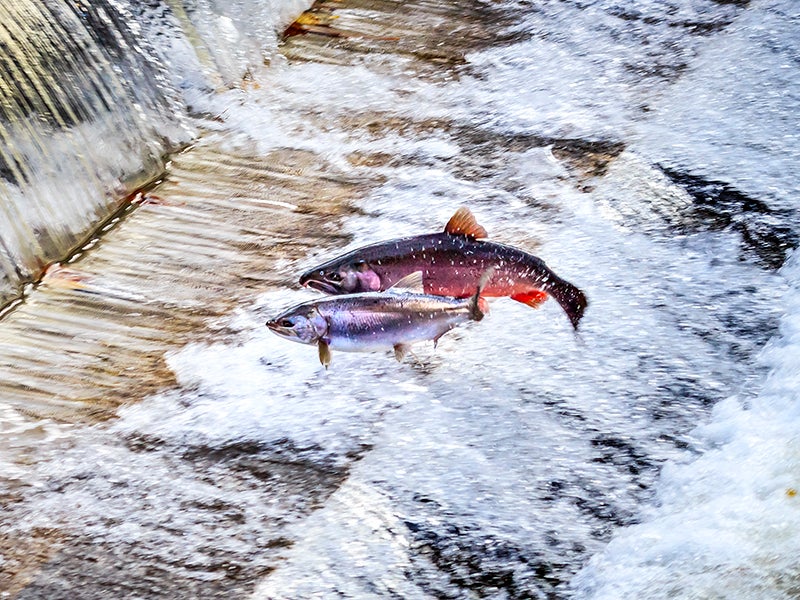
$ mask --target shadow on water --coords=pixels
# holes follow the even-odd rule
[[[784,264],[789,251],[798,246],[798,235],[796,229],[797,216],[796,211],[773,209],[765,202],[744,194],[725,182],[709,180],[693,175],[662,167],[663,172],[674,182],[688,192],[694,202],[679,218],[680,222],[672,224],[679,231],[706,230],[733,230],[741,236],[742,251],[756,256],[759,263],[766,268],[777,270]]]

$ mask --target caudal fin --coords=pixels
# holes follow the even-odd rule
[[[577,330],[581,319],[588,305],[588,301],[585,295],[580,289],[568,282],[556,276],[551,275],[550,279],[547,286],[547,291],[560,305],[567,315],[575,330]]]
[[[481,295],[485,287],[491,278],[495,270],[493,266],[484,271],[479,281],[476,291],[470,299],[469,306],[470,316],[472,320],[479,321],[483,319],[487,311],[487,306]]]

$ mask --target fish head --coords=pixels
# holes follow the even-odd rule
[[[341,261],[333,263],[328,263],[310,270],[303,274],[300,278],[300,284],[328,294],[334,295],[377,291],[381,291],[381,281],[380,277],[365,260],[355,260],[353,261]]]
[[[285,312],[266,323],[267,328],[278,336],[305,344],[315,344],[327,333],[327,322],[315,307],[301,305]]]

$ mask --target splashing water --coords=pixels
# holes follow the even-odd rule
[[[287,286],[266,290],[215,322],[214,339],[195,340],[165,357],[177,385],[121,409],[113,423],[53,436],[25,477],[24,501],[15,504],[4,534],[43,538],[53,555],[19,597],[46,597],[80,584],[91,594],[120,588],[143,597],[185,596],[279,598],[645,598],[690,597],[791,598],[797,589],[796,474],[798,265],[796,255],[775,271],[795,242],[798,223],[789,201],[798,190],[796,134],[798,64],[786,19],[795,19],[792,2],[726,3],[688,1],[664,3],[508,3],[422,11],[409,13],[427,28],[461,26],[470,44],[458,57],[421,49],[374,24],[362,11],[342,9],[335,26],[343,31],[363,20],[377,41],[342,37],[287,42],[257,88],[194,97],[196,111],[226,116],[206,134],[208,144],[265,155],[285,146],[321,157],[358,190],[357,211],[336,222],[339,235],[304,257],[287,256],[274,267]],[[298,274],[321,258],[387,237],[439,230],[461,204],[468,204],[493,239],[528,248],[588,294],[590,305],[578,337],[554,301],[536,311],[500,298],[486,319],[445,335],[437,350],[419,345],[416,359],[399,365],[387,354],[335,354],[328,373],[318,365],[315,349],[285,342],[267,332],[263,322],[288,305],[316,295],[293,284]],[[138,582],[109,566],[107,556],[146,573]],[[274,187],[267,199],[291,204],[290,192]],[[369,42],[385,51],[359,52]]]

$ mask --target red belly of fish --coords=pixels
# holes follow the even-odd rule
[[[539,288],[524,280],[517,280],[505,274],[498,274],[492,278],[481,293],[481,297],[510,297],[515,300],[535,308],[547,299],[548,294]],[[435,273],[425,272],[423,279],[423,286],[425,293],[429,294],[465,298],[475,293],[478,279],[480,275],[474,276],[470,273],[466,273],[462,276],[450,278],[437,277]]]

